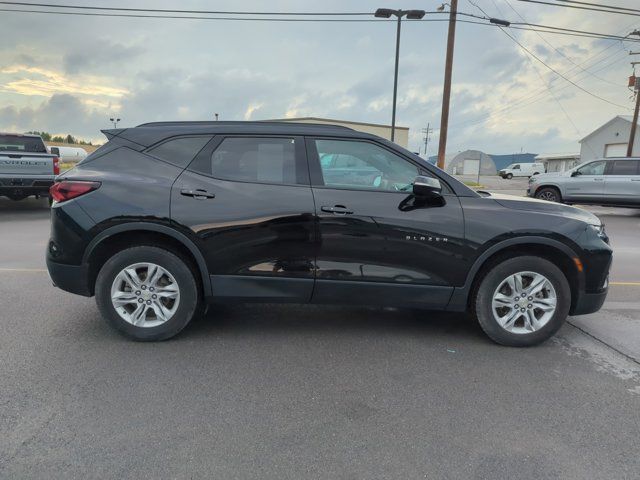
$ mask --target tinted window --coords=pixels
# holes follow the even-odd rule
[[[418,174],[418,168],[401,157],[383,148],[368,142],[335,140],[315,140],[325,186],[392,191],[406,191],[411,190],[412,184]],[[331,161],[323,160],[331,155]]]
[[[186,166],[206,144],[212,138],[207,136],[196,136],[194,137],[184,137],[172,139],[150,149],[147,153],[178,166]]]
[[[514,171],[516,169],[520,169],[520,165],[514,165],[513,167]]]
[[[634,160],[617,160],[612,162],[613,164],[611,170],[610,175],[638,175],[638,161]]]
[[[605,169],[605,165],[606,165],[604,161],[600,161],[596,162],[593,162],[583,166],[577,170],[583,175],[603,175]]]
[[[293,138],[268,138],[230,137],[223,140],[210,157],[210,162],[204,162],[196,168],[201,172],[223,180],[284,184],[295,184],[297,178],[296,174],[295,143]]]
[[[47,151],[41,138],[37,137],[32,137],[17,135],[0,135],[0,151],[19,151],[35,153],[46,153]]]

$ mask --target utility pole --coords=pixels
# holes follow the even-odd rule
[[[441,169],[445,168],[444,162],[445,158],[448,129],[449,112],[449,108],[451,89],[451,83],[455,35],[457,7],[458,0],[451,0],[448,33],[444,83],[442,110],[440,126],[438,155],[437,166]]]
[[[430,135],[433,131],[433,130],[430,126],[430,122],[429,122],[426,129],[421,129],[422,133],[424,133],[424,150],[425,158],[427,158],[427,153],[428,143],[430,139]]]
[[[629,139],[627,150],[627,157],[631,157],[633,153],[633,147],[635,140],[635,135],[638,125],[638,116],[640,108],[640,78],[635,76],[635,64],[639,62],[631,62],[634,69],[634,84],[632,85],[635,93],[636,98],[636,102],[634,112]],[[636,35],[640,36],[640,30],[635,30],[628,35]],[[630,52],[630,55],[636,55],[640,54],[640,52]]]

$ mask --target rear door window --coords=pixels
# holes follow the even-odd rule
[[[612,162],[611,170],[607,175],[638,175],[638,160],[616,160]]]
[[[181,137],[170,139],[156,146],[149,149],[147,153],[165,161],[180,167],[186,167],[204,146],[211,140],[212,136],[191,136],[187,137]]]
[[[199,157],[190,168],[201,173],[223,180],[275,184],[293,184],[306,183],[304,172],[300,169],[296,160],[296,146],[294,138],[276,137],[226,137],[212,153],[210,157],[203,158]]]

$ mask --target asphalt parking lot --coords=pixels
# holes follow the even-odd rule
[[[93,300],[67,294],[52,287],[44,269],[44,251],[48,235],[48,211],[44,200],[13,203],[0,199],[0,385],[0,478],[558,478],[637,478],[640,470],[640,246],[640,210],[592,208],[605,221],[615,252],[610,293],[602,312],[570,319],[557,336],[539,347],[524,349],[502,348],[488,341],[477,325],[461,315],[357,307],[283,306],[217,306],[172,341],[153,344],[132,343],[115,334],[100,318]]]

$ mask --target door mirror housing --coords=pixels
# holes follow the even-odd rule
[[[420,197],[437,197],[441,196],[442,186],[439,180],[435,178],[424,176],[417,176],[413,183],[413,195]]]
[[[576,170],[571,173],[571,177],[574,177],[582,175],[580,174],[582,173],[578,170]]]

